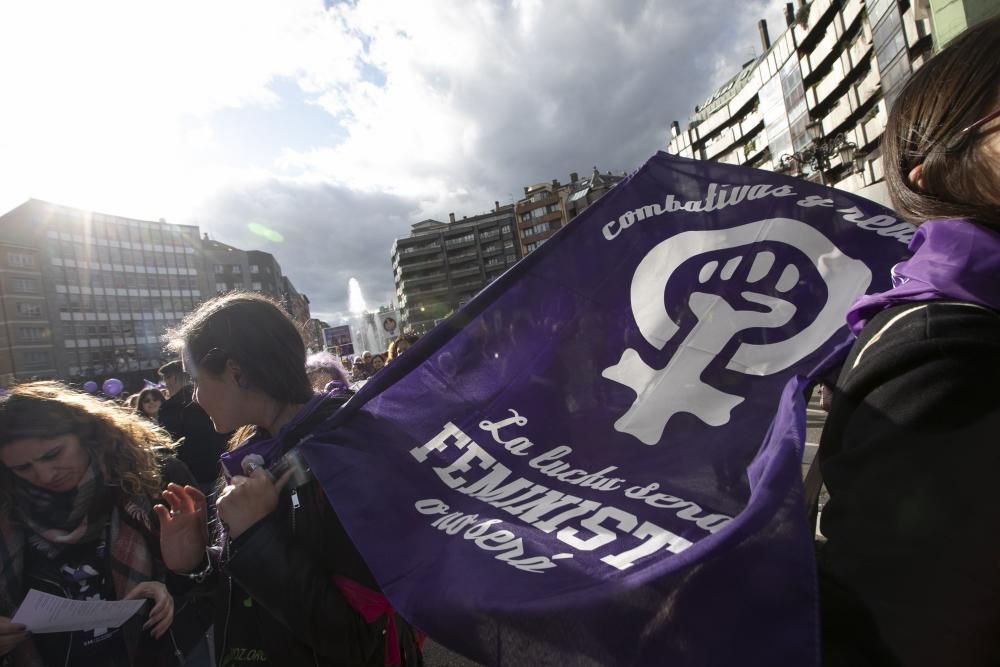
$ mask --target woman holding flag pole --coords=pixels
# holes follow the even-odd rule
[[[995,391],[1000,382],[1000,52],[1000,17],[968,30],[915,73],[902,90],[890,112],[882,146],[887,184],[897,212],[919,227],[910,246],[914,256],[894,268],[892,290],[860,298],[847,317],[857,339],[839,376],[820,449],[821,470],[830,495],[820,526],[826,541],[818,550],[824,665],[1000,665],[1000,508],[993,491],[1000,464],[1000,410]]]
[[[172,486],[164,496],[171,506],[158,508],[163,544],[174,557],[166,563],[174,570],[204,577],[218,564],[226,575],[219,580],[219,613],[215,625],[217,658],[222,665],[419,665],[423,662],[415,633],[390,605],[328,502],[323,490],[299,459],[296,446],[346,400],[344,392],[314,393],[306,372],[306,352],[301,333],[278,305],[257,293],[232,293],[210,300],[186,318],[170,337],[196,387],[194,398],[210,416],[218,433],[235,431],[230,450],[221,457],[226,481],[218,499],[217,553],[206,558],[207,529],[204,497],[197,489]]]

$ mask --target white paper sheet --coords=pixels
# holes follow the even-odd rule
[[[13,618],[11,622],[25,625],[28,631],[36,634],[107,628],[117,628],[134,615],[146,603],[145,599],[122,601],[87,601],[73,600],[48,594],[31,588]]]

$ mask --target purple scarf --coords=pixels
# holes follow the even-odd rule
[[[974,303],[1000,311],[1000,233],[965,219],[929,220],[919,227],[909,246],[914,253],[911,258],[894,266],[892,272],[893,288],[885,292],[863,296],[856,301],[846,316],[852,333],[857,335],[866,323],[881,311],[898,303],[916,301],[947,300]]]
[[[243,475],[242,461],[249,455],[256,454],[263,459],[265,467],[269,467],[281,458],[285,453],[284,441],[289,433],[311,415],[326,398],[332,396],[335,392],[328,393],[317,393],[307,402],[291,420],[282,427],[276,435],[269,435],[263,431],[259,431],[242,443],[237,448],[221,454],[221,460],[225,472],[228,478],[238,475]]]

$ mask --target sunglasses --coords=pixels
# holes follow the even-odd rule
[[[961,134],[967,134],[981,127],[1000,116],[1000,108],[975,122],[962,130],[961,129]]]

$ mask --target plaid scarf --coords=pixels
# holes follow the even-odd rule
[[[153,553],[150,542],[156,539],[152,526],[152,502],[150,498],[125,496],[118,487],[105,485],[96,465],[92,465],[76,490],[67,494],[57,494],[33,487],[22,489],[20,483],[15,493],[15,511],[0,513],[0,615],[11,617],[26,592],[23,588],[25,547],[30,543],[54,558],[66,545],[97,537],[108,523],[110,528],[109,569],[116,595],[119,600],[139,583],[153,579]],[[41,660],[30,638],[13,650],[14,665],[26,667],[42,667]]]

